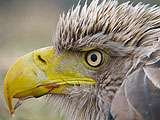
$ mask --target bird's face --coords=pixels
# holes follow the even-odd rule
[[[5,99],[7,103],[12,114],[14,114],[14,109],[12,105],[12,98],[16,98],[23,99],[33,97],[39,97],[48,94],[55,94],[60,96],[63,95],[69,95],[73,94],[77,97],[79,95],[84,94],[84,90],[89,93],[94,92],[109,86],[115,83],[118,85],[113,88],[112,86],[112,92],[116,90],[123,81],[120,79],[121,82],[113,82],[113,78],[117,81],[116,74],[120,74],[116,72],[117,67],[121,67],[125,67],[121,64],[124,62],[119,62],[119,58],[123,57],[110,56],[105,50],[99,48],[91,47],[86,47],[78,51],[68,51],[64,49],[61,52],[52,46],[50,47],[43,48],[27,54],[19,59],[10,69],[7,74],[4,84],[4,91]],[[112,67],[117,64],[115,68]],[[109,76],[109,82],[107,80]],[[112,83],[111,81],[112,78]]]
[[[83,38],[79,41],[77,40],[76,42],[68,41],[62,37],[60,41],[57,37],[53,46],[39,49],[27,54],[19,59],[10,69],[7,74],[4,84],[4,94],[6,102],[9,107],[11,114],[14,114],[14,108],[12,104],[12,99],[17,98],[22,100],[33,97],[39,97],[48,94],[56,95],[61,96],[67,96],[67,101],[71,101],[85,98],[82,103],[84,106],[87,100],[89,104],[98,100],[110,102],[116,91],[123,81],[126,73],[131,66],[130,59],[132,51],[131,47],[129,48],[125,47],[121,44],[110,40],[112,38],[108,35],[102,34],[97,33],[97,34]],[[110,106],[107,102],[107,107],[103,104],[101,104],[105,109]],[[90,108],[96,107],[99,108],[91,104]],[[79,102],[76,103],[79,104]],[[107,110],[104,111],[107,112]]]

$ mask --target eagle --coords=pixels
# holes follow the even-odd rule
[[[147,5],[140,3],[134,6],[129,2],[127,2],[120,4],[116,0],[112,0],[99,2],[99,0],[94,0],[87,6],[87,2],[81,7],[80,1],[76,6],[71,8],[66,14],[64,12],[60,17],[57,26],[55,37],[53,40],[53,45],[51,46],[39,49],[25,55],[15,62],[8,72],[4,82],[4,95],[6,103],[8,106],[11,114],[14,115],[16,109],[22,102],[24,100],[31,98],[37,98],[45,95],[49,96],[52,103],[60,109],[62,113],[65,113],[70,120],[151,120],[158,120],[160,117],[160,64],[160,7]],[[12,102],[13,98],[19,99],[14,108]]]

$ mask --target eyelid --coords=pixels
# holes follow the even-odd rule
[[[90,47],[92,48],[88,48],[80,50],[80,51],[85,52],[93,50],[96,50],[98,48],[94,47]]]

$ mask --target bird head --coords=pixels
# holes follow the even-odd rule
[[[53,41],[53,46],[48,47],[36,50],[22,57],[11,67],[6,76],[4,83],[4,94],[6,102],[9,107],[11,114],[14,114],[14,108],[12,104],[12,99],[15,98],[22,100],[32,97],[39,97],[45,95],[50,94],[54,104],[58,105],[62,111],[70,115],[71,119],[81,119],[85,120],[95,118],[99,119],[100,117],[106,119],[109,106],[115,93],[124,80],[127,74],[131,68],[135,68],[137,66],[141,59],[153,50],[150,46],[155,41],[157,41],[156,23],[159,24],[158,21],[159,14],[153,15],[157,11],[160,13],[156,8],[151,8],[147,6],[139,4],[134,7],[128,3],[126,3],[119,5],[117,1],[104,1],[98,5],[98,0],[94,0],[87,8],[87,3],[81,8],[80,4],[68,11],[66,15],[62,14],[57,25],[56,35]]]

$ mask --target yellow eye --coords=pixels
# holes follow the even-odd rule
[[[97,50],[92,50],[85,53],[84,57],[85,61],[85,64],[86,62],[88,66],[89,65],[91,67],[98,68],[102,66],[105,60],[105,57],[101,51],[96,49]]]

